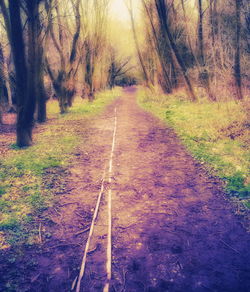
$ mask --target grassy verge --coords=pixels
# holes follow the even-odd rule
[[[174,129],[193,156],[201,162],[208,170],[211,174],[219,177],[225,181],[225,190],[229,195],[242,201],[245,207],[250,208],[250,189],[249,166],[250,158],[249,147],[249,122],[245,105],[231,101],[227,101],[216,103],[211,103],[205,100],[194,103],[185,100],[185,93],[181,92],[169,96],[157,94],[141,89],[138,94],[138,102],[140,106],[149,111],[164,121]]]
[[[79,144],[84,142],[82,138],[79,139],[81,131],[85,124],[86,119],[98,113],[120,93],[119,89],[98,93],[96,100],[92,104],[80,99],[76,99],[74,105],[67,114],[63,115],[58,114],[58,105],[56,101],[49,102],[48,107],[48,116],[50,120],[48,123],[37,127],[34,136],[34,146],[26,149],[17,149],[14,145],[10,145],[10,149],[5,157],[0,160],[0,250],[7,249],[14,246],[23,245],[31,245],[39,242],[39,216],[48,208],[54,205],[56,201],[55,194],[51,192],[49,183],[46,183],[46,174],[54,175],[53,184],[56,180],[59,172],[52,169],[60,169],[59,173],[65,176],[65,171],[74,150]],[[61,184],[58,188],[64,188]]]

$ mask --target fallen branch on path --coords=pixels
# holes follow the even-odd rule
[[[39,230],[38,228],[39,236],[39,243],[42,244],[42,240],[41,229],[42,225],[40,221],[39,226]]]
[[[58,215],[61,219],[62,215],[55,207],[54,210]]]
[[[41,273],[38,274],[31,279],[31,283],[33,283],[40,277]]]
[[[73,235],[76,236],[77,236],[86,232],[90,230],[90,227],[85,228],[84,230],[80,231]]]
[[[74,212],[76,215],[82,218],[86,218],[85,217],[77,212]]]
[[[137,224],[135,223],[134,223],[130,225],[125,227],[121,226],[116,227],[116,228],[123,229],[124,230],[134,226],[135,225]]]
[[[220,241],[226,246],[231,249],[238,254],[240,254],[240,252],[235,249],[228,244],[224,241],[221,239]]]
[[[59,207],[63,207],[71,204],[80,204],[77,202],[70,202],[68,203],[64,203],[66,204],[59,205]]]
[[[59,244],[54,246],[48,247],[48,249],[52,249],[60,247],[75,246],[80,246],[81,248],[81,245],[77,243],[67,243],[63,244]]]
[[[98,244],[95,248],[89,251],[88,250],[88,254],[94,253],[98,248],[99,246]]]
[[[71,291],[73,291],[77,282],[78,277],[77,275],[73,282],[71,287]]]

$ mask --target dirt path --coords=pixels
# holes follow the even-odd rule
[[[172,131],[155,118],[138,107],[135,100],[136,89],[130,87],[124,91],[123,96],[115,101],[105,112],[83,128],[83,135],[86,141],[76,154],[74,165],[70,170],[66,180],[67,184],[64,193],[60,195],[60,205],[48,212],[42,230],[42,236],[51,235],[37,251],[27,250],[27,259],[32,258],[36,263],[29,273],[19,262],[19,268],[23,274],[22,291],[69,291],[78,274],[98,194],[102,183],[103,171],[106,171],[103,196],[87,259],[86,271],[81,283],[81,291],[102,291],[106,280],[106,253],[108,238],[108,218],[107,207],[109,190],[112,190],[112,278],[109,291],[181,291],[235,291],[250,291],[250,237],[242,227],[214,181],[206,177],[205,173],[185,150]],[[117,111],[117,128],[111,183],[108,180],[108,174],[112,141],[114,132],[115,107]]]

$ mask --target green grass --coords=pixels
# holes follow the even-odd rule
[[[249,140],[249,123],[247,117],[247,112],[244,105],[231,100],[215,103],[211,103],[204,99],[195,103],[187,101],[183,92],[176,93],[170,96],[157,94],[140,89],[138,96],[138,102],[140,106],[154,114],[174,129],[193,156],[206,166],[207,170],[212,174],[218,176],[225,181],[225,190],[229,195],[243,199],[244,205],[249,206],[250,187],[249,168],[250,155],[248,146]]]
[[[38,226],[37,218],[41,215],[43,211],[55,204],[55,197],[49,186],[44,186],[44,176],[47,169],[56,168],[66,168],[69,164],[74,150],[80,143],[84,143],[84,138],[78,139],[85,124],[86,120],[102,111],[104,107],[120,94],[119,88],[114,90],[98,93],[96,99],[93,103],[78,98],[67,114],[60,115],[57,101],[50,101],[48,104],[48,112],[49,122],[43,125],[38,125],[38,133],[34,134],[34,146],[24,149],[20,149],[12,144],[7,154],[4,158],[0,159],[0,249],[23,244],[32,244],[37,242]]]

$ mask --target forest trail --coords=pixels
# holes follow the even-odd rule
[[[49,211],[50,223],[46,223],[45,228],[52,236],[37,254],[31,251],[26,254],[36,259],[37,267],[31,271],[31,281],[26,279],[23,284],[27,291],[69,291],[73,282],[74,288],[79,270],[98,194],[102,184],[103,172],[105,168],[104,190],[96,225],[90,244],[85,273],[81,282],[81,291],[102,291],[106,280],[106,257],[108,237],[108,218],[107,207],[109,190],[112,190],[112,278],[109,291],[227,291],[250,291],[250,236],[245,231],[234,214],[229,204],[224,198],[216,182],[209,178],[180,143],[174,132],[150,114],[142,110],[136,103],[136,88],[132,87],[124,90],[123,95],[112,103],[105,112],[94,119],[91,125],[82,130],[87,140],[77,154],[69,175],[66,179],[67,185],[65,193],[61,195],[61,201],[57,209]],[[111,183],[108,176],[112,140],[114,136],[115,108],[117,117],[117,125],[112,170]]]

